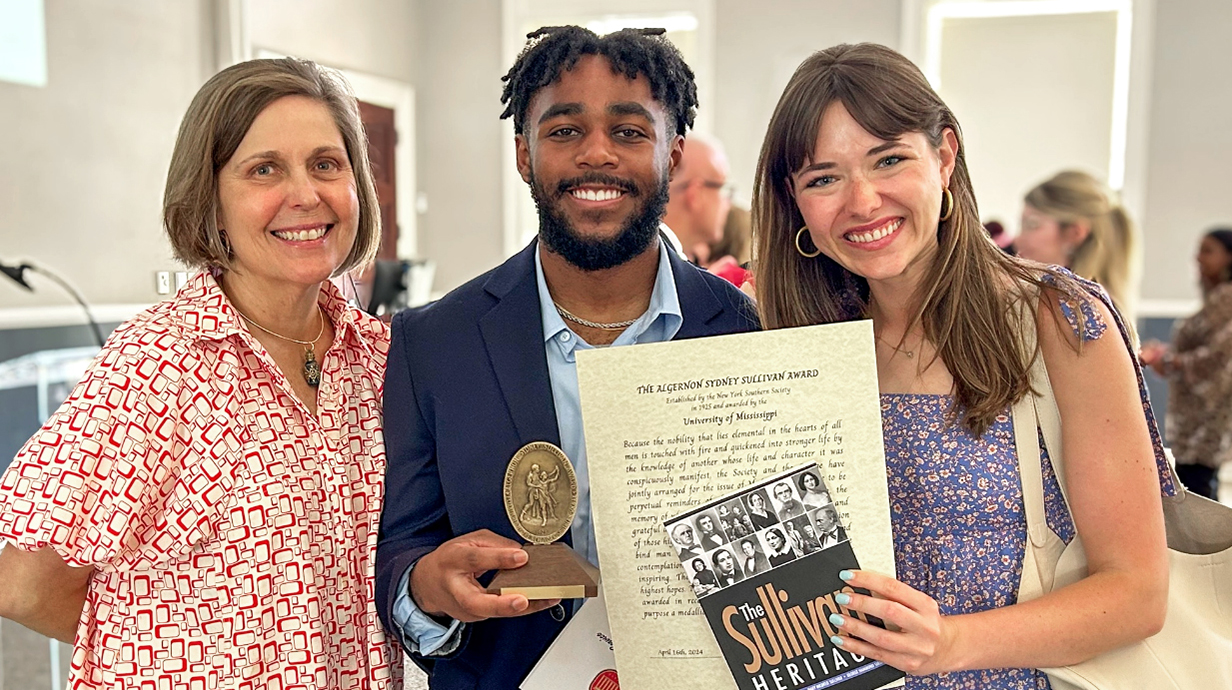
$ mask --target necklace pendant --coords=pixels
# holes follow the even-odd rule
[[[321,369],[316,359],[313,349],[310,347],[305,350],[305,359],[303,369],[303,374],[309,386],[316,387],[320,384],[321,376]]]

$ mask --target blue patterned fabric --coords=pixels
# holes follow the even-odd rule
[[[882,394],[881,402],[891,515],[898,577],[901,581],[935,598],[943,615],[972,613],[1015,604],[1026,543],[1026,524],[1012,419],[1007,409],[981,438],[951,422],[952,395]],[[917,690],[938,688],[971,690],[1050,689],[1046,675],[1033,669],[987,669],[907,678],[907,688]],[[1046,522],[1067,544],[1076,534],[1047,452],[1041,441]],[[1160,469],[1161,492],[1175,493],[1140,371],[1139,386]],[[1108,328],[1090,303],[1078,306],[1084,315],[1081,336],[1084,341],[1097,340]],[[1062,304],[1063,312],[1078,334],[1078,320],[1071,305]],[[1092,295],[1111,306],[1102,290],[1090,283]],[[1117,324],[1128,346],[1131,340],[1118,319]]]

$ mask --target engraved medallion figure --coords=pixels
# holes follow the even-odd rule
[[[509,462],[503,486],[503,496],[506,513],[515,531],[528,542],[523,547],[528,553],[528,562],[520,568],[499,572],[486,590],[491,593],[520,593],[531,599],[575,598],[598,596],[598,571],[587,561],[559,540],[568,532],[575,516],[577,505],[577,481],[570,461],[561,449],[548,442],[532,442],[520,449]]]

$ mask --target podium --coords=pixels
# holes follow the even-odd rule
[[[99,350],[95,345],[39,351],[0,363],[0,428],[0,472],[6,469],[15,454],[67,397]]]

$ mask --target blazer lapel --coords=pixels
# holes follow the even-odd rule
[[[507,409],[522,442],[548,441],[559,446],[560,439],[547,364],[533,253],[538,243],[533,242],[497,270],[485,285],[485,290],[499,301],[480,321],[480,330]]]
[[[682,324],[675,338],[682,339],[697,337],[712,334],[708,324],[723,312],[724,305],[701,276],[699,269],[680,258],[670,247],[664,246],[663,250],[668,252],[682,314]]]

